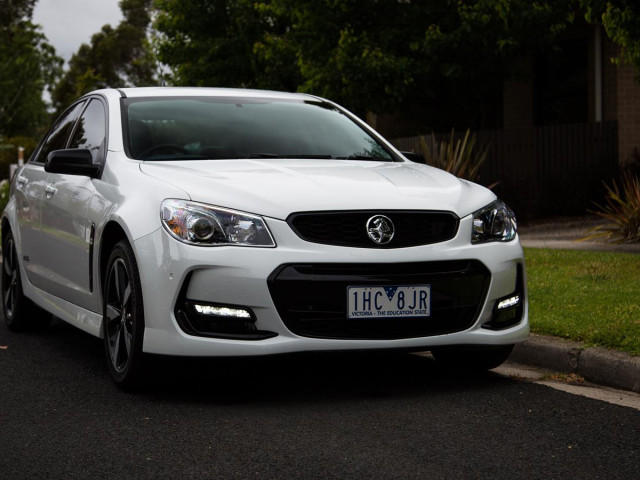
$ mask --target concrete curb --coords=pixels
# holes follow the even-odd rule
[[[530,339],[525,342],[516,345],[509,359],[514,362],[542,367],[555,371],[565,373],[575,373],[594,383],[640,393],[640,357],[635,357],[627,354],[598,347],[586,347],[580,343],[567,341],[553,337],[537,335],[531,335]]]
[[[573,250],[605,251],[612,252],[625,253],[640,254],[640,244],[610,244],[590,242],[582,242],[571,240],[561,240],[533,238],[525,234],[520,236],[520,240],[523,247],[538,248],[564,249]]]
[[[595,227],[604,225],[606,221],[597,216],[588,215],[577,217],[552,218],[545,221],[519,225],[518,234],[523,247],[563,249],[620,252],[640,254],[640,243],[622,244],[614,244],[608,243],[602,239],[593,238],[585,240],[592,232]]]

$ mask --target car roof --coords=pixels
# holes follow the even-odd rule
[[[130,98],[147,97],[165,97],[188,96],[234,97],[261,98],[286,99],[304,99],[319,98],[306,94],[279,92],[275,91],[235,88],[219,88],[197,87],[137,87],[133,88],[120,88],[118,91]]]

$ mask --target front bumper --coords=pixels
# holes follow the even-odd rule
[[[385,250],[331,246],[305,242],[296,235],[284,221],[265,219],[278,245],[274,248],[225,247],[202,247],[186,245],[174,240],[162,228],[134,242],[134,250],[139,264],[145,308],[145,334],[143,350],[149,353],[186,356],[249,356],[305,351],[340,350],[401,349],[427,350],[432,347],[451,345],[506,345],[526,340],[529,331],[523,251],[518,241],[471,245],[471,216],[461,219],[457,235],[449,241],[430,245]],[[285,289],[276,287],[284,272],[292,273],[291,267],[331,266],[338,269],[364,270],[372,285],[406,283],[403,274],[394,276],[394,272],[408,271],[417,273],[420,282],[434,284],[442,280],[434,274],[433,266],[447,265],[457,272],[463,264],[471,267],[458,279],[459,289],[455,290],[455,274],[449,271],[445,276],[449,297],[441,297],[440,307],[435,294],[432,322],[424,322],[415,329],[416,321],[409,322],[409,329],[402,328],[403,320],[378,322],[375,329],[368,329],[367,320],[346,320],[339,311],[331,323],[309,327],[310,323],[291,317],[289,306],[299,303],[310,306],[318,295],[340,296],[334,307],[346,298],[345,286],[352,281],[348,274],[334,281],[330,278],[324,283],[325,289],[320,291],[317,284],[288,276]],[[256,331],[267,334],[250,337],[227,335],[201,335],[182,326],[175,307],[185,300],[244,307],[252,313]],[[519,290],[522,298],[517,323],[505,328],[491,328],[496,302]],[[451,313],[449,321],[445,310],[452,302],[462,305],[464,309]]]

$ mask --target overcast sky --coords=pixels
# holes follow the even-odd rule
[[[38,0],[34,11],[33,22],[42,26],[43,31],[48,39],[50,44],[54,46],[58,55],[68,61],[82,43],[89,43],[92,35],[100,30],[103,25],[110,24],[115,28],[123,17],[118,4],[120,0]]]

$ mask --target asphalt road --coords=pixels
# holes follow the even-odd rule
[[[24,334],[9,333],[0,317],[0,479],[43,478],[217,478],[358,479],[523,478],[640,479],[640,411],[561,392],[551,388],[490,373],[476,378],[452,378],[439,371],[430,359],[409,354],[389,357],[355,356],[293,356],[248,360],[154,360],[153,367],[164,371],[145,394],[121,393],[108,379],[100,341],[57,320],[44,332]]]

